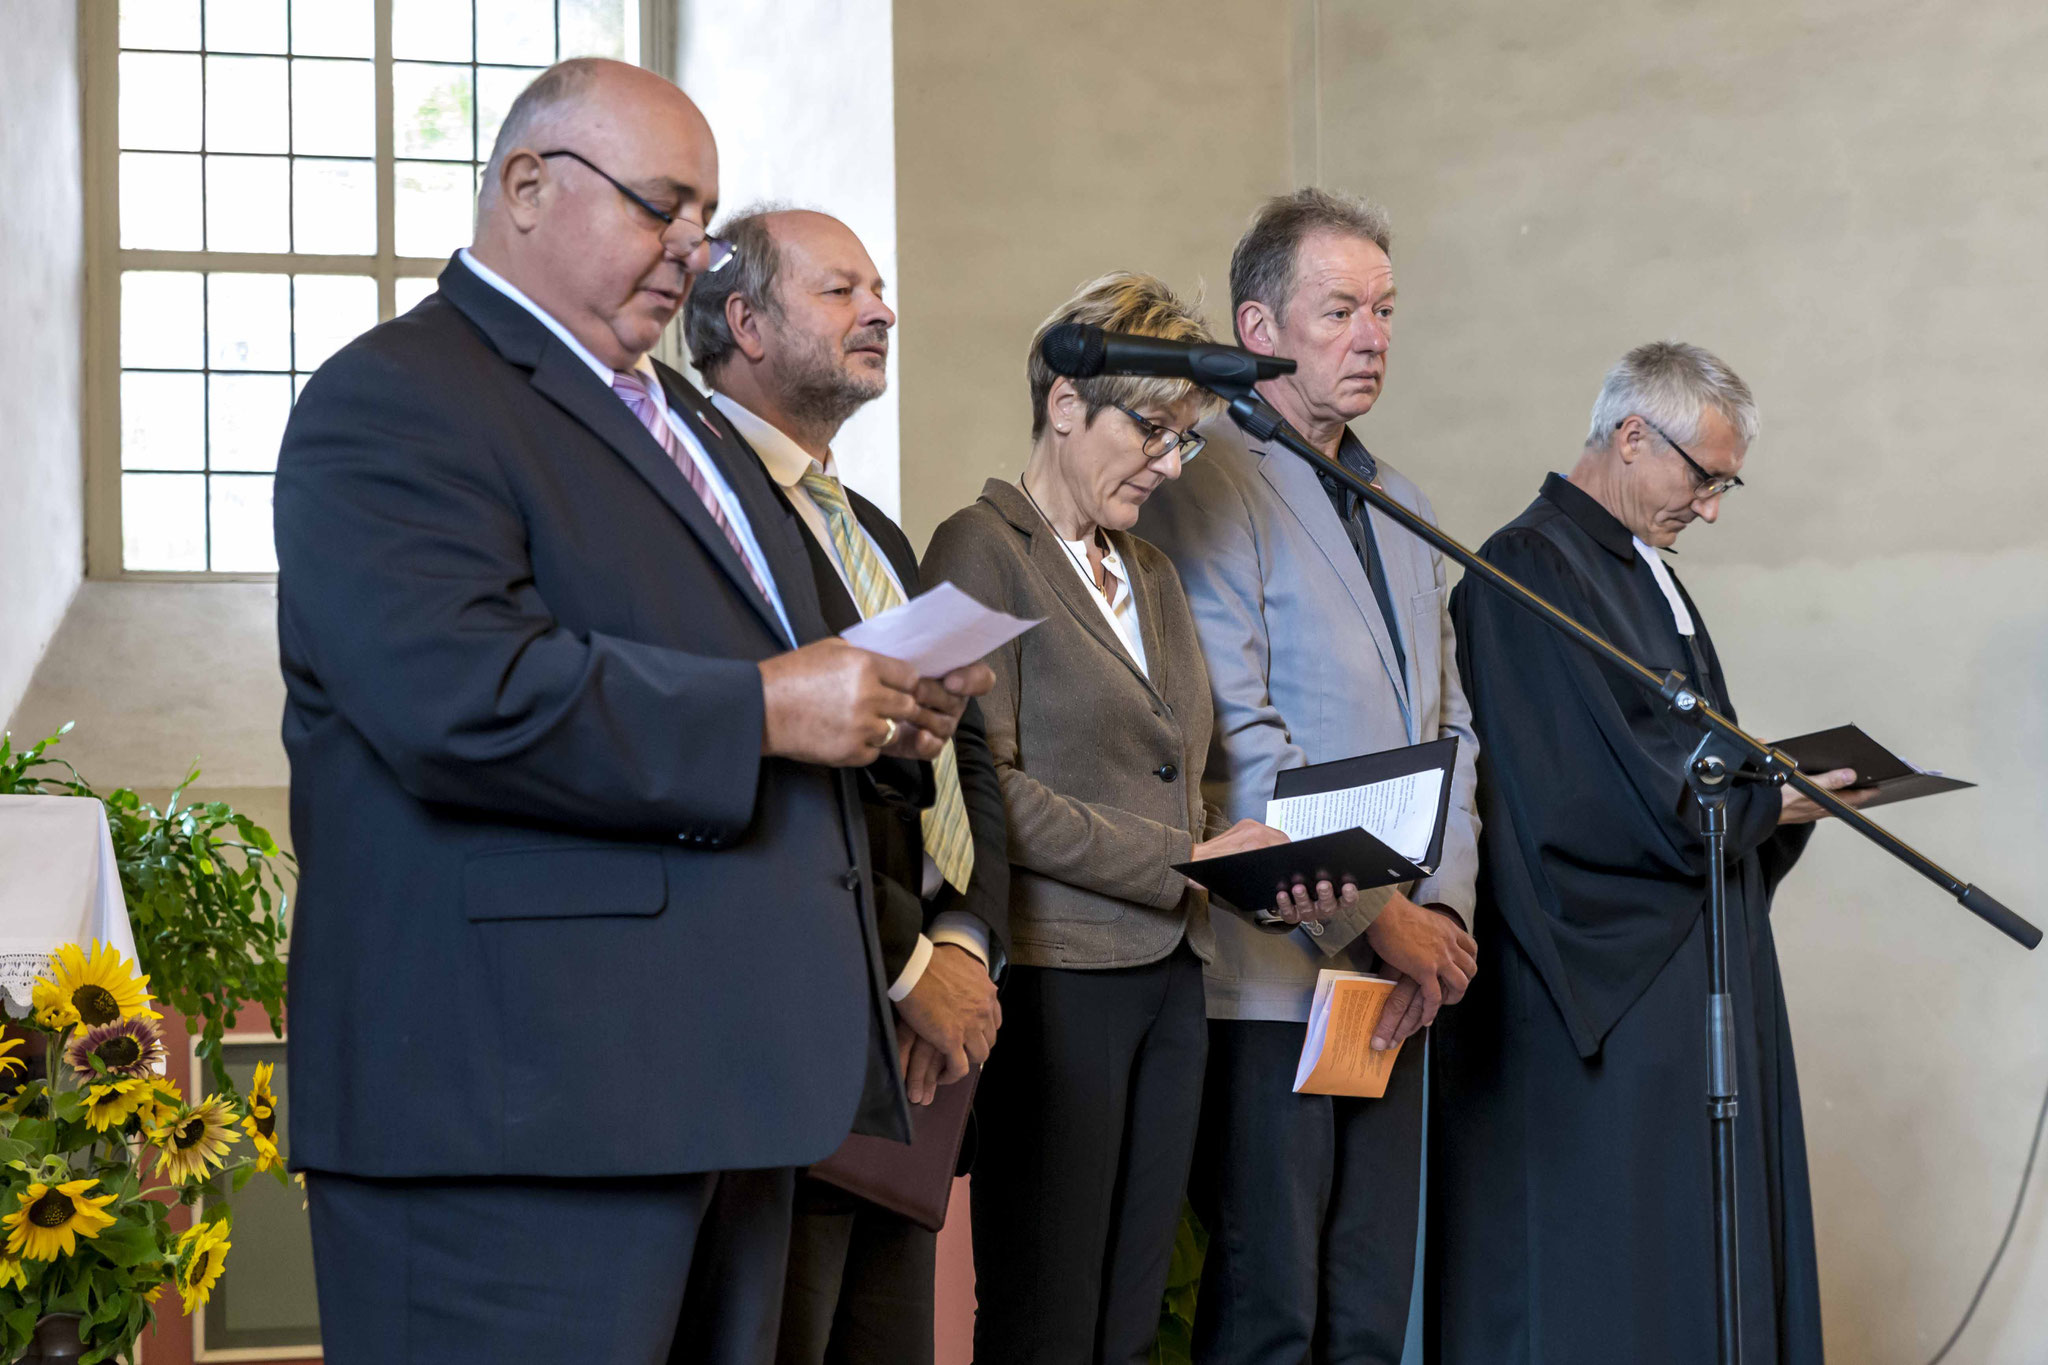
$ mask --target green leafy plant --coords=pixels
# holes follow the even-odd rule
[[[1197,1300],[1209,1236],[1192,1208],[1184,1201],[1171,1253],[1169,1275],[1161,1309],[1159,1331],[1150,1357],[1151,1365],[1191,1365],[1193,1358],[1193,1335]]]
[[[48,753],[73,727],[69,724],[28,749],[14,750],[9,736],[0,735],[0,794],[64,795],[97,799],[105,807],[140,966],[157,998],[182,1014],[212,1088],[234,1092],[219,1051],[222,1037],[244,1003],[262,1006],[277,1037],[282,1035],[287,934],[285,873],[296,878],[296,864],[267,831],[223,802],[187,804],[186,792],[201,772],[196,764],[159,810],[126,787],[103,793],[93,788],[69,762]]]

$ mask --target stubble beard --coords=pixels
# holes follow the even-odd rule
[[[789,359],[784,403],[789,415],[807,424],[836,429],[864,405],[883,395],[887,387],[886,371],[868,377],[849,371],[845,362],[848,345],[863,345],[877,339],[870,333],[861,333],[836,344],[819,338],[807,338]]]

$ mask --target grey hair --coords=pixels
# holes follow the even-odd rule
[[[1391,223],[1384,208],[1362,197],[1341,194],[1317,187],[1304,187],[1286,195],[1276,196],[1262,205],[1232,252],[1229,275],[1234,331],[1238,312],[1247,301],[1258,301],[1273,311],[1276,321],[1284,322],[1284,309],[1296,286],[1298,253],[1303,240],[1321,231],[1364,239],[1391,255]]]
[[[1586,443],[1587,447],[1605,447],[1618,427],[1631,415],[1641,416],[1677,443],[1689,443],[1698,436],[1702,416],[1709,405],[1735,429],[1745,446],[1755,441],[1761,423],[1751,389],[1723,361],[1700,347],[1677,341],[1660,341],[1632,348],[1607,374],[1593,407]]]
[[[726,315],[726,302],[735,295],[772,316],[782,316],[776,286],[781,263],[779,252],[767,220],[770,215],[789,211],[785,205],[763,203],[750,206],[725,221],[715,234],[733,246],[734,254],[723,269],[695,277],[683,313],[683,336],[695,368],[708,382],[738,348]]]
[[[561,61],[543,71],[516,96],[498,131],[480,186],[479,206],[494,200],[505,159],[515,150],[531,146],[536,132],[545,131],[587,93],[596,80],[603,59],[584,57]]]

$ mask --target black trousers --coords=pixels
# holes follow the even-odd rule
[[[1138,967],[1094,970],[1011,967],[1002,990],[1003,1029],[976,1096],[980,1145],[970,1188],[978,1306],[975,1328],[976,1365],[1143,1365],[1155,1338],[1195,1138],[1207,1045],[1201,963],[1184,944],[1165,960]]]
[[[1400,1365],[1411,1301],[1420,1197],[1425,1047],[1419,1035],[1403,1046],[1383,1098],[1369,1100],[1295,1094],[1291,1088],[1303,1041],[1302,1023],[1218,1020],[1209,1023],[1210,1059],[1191,1198],[1211,1238],[1198,1302],[1194,1355],[1199,1365]]]
[[[311,1172],[307,1184],[325,1360],[331,1365],[545,1365],[601,1361],[611,1365],[764,1365],[771,1357],[782,1289],[794,1172],[785,1168],[657,1178],[526,1180],[377,1180]]]
[[[820,1180],[798,1176],[776,1365],[933,1365],[936,1234],[910,1220]]]

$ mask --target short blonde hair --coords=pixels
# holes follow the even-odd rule
[[[1039,439],[1046,425],[1048,396],[1057,377],[1041,356],[1041,345],[1049,329],[1062,324],[1079,323],[1114,331],[1191,343],[1213,343],[1214,339],[1195,308],[1182,302],[1159,278],[1145,274],[1118,270],[1086,283],[1039,326],[1031,341],[1027,362],[1032,408],[1032,438]],[[1221,400],[1181,378],[1103,375],[1070,381],[1086,405],[1089,424],[1107,406],[1171,408],[1197,395],[1202,401],[1199,418],[1205,418],[1221,408]]]

